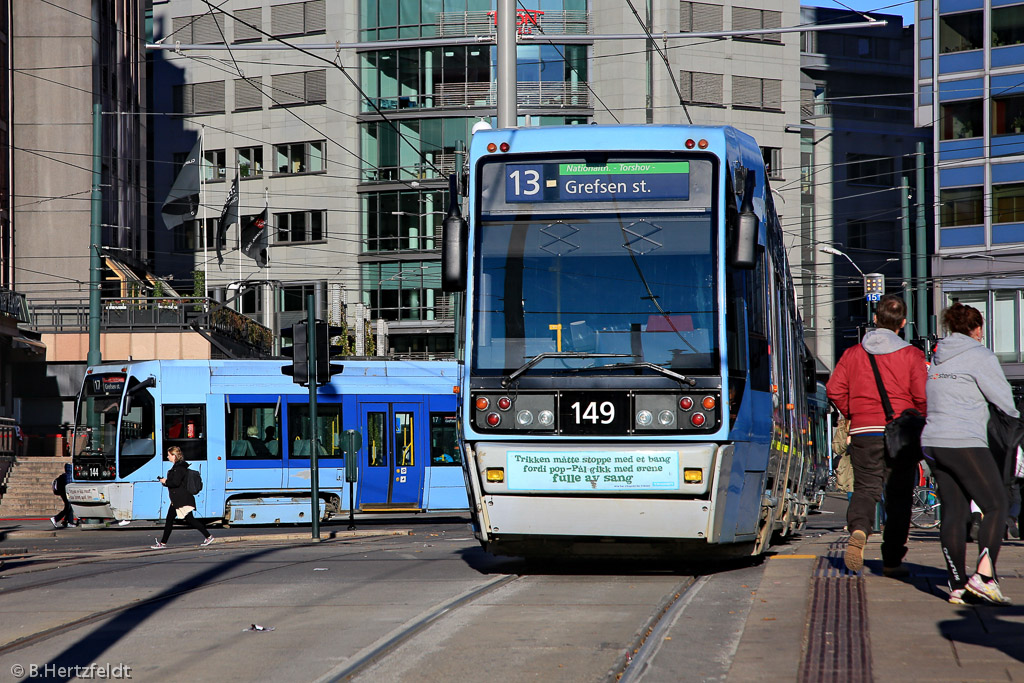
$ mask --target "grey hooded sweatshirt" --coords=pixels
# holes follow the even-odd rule
[[[928,408],[927,423],[922,433],[921,442],[923,447],[955,448],[988,447],[987,428],[989,417],[989,401],[1009,415],[1020,417],[1015,407],[1011,388],[994,353],[973,338],[959,333],[953,333],[939,341],[928,374],[926,392]]]

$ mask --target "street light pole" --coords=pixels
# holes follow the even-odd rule
[[[863,284],[868,305],[868,314],[869,322],[871,321],[874,311],[873,303],[878,300],[884,291],[884,275],[879,273],[871,273],[865,274],[847,254],[833,247],[827,246],[822,246],[819,251],[830,254],[844,257],[862,277]]]

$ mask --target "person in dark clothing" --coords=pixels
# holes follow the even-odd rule
[[[151,548],[156,549],[165,548],[171,534],[175,519],[179,519],[198,531],[204,536],[203,547],[213,542],[214,538],[207,530],[200,520],[196,519],[193,515],[196,505],[195,497],[186,489],[186,482],[189,466],[179,447],[173,446],[168,449],[167,460],[173,464],[166,477],[162,477],[158,479],[168,490],[170,504],[168,508],[163,535]]]
[[[827,396],[850,422],[848,451],[854,471],[853,490],[847,513],[847,524],[850,534],[844,560],[848,570],[859,571],[863,566],[863,551],[874,524],[875,508],[885,490],[885,524],[881,549],[884,575],[891,577],[905,576],[909,573],[902,564],[907,548],[914,484],[917,473],[917,460],[891,457],[885,450],[884,431],[887,420],[870,359],[874,357],[895,416],[910,408],[926,413],[926,367],[924,353],[898,336],[906,321],[906,306],[902,299],[893,295],[885,295],[878,303],[874,317],[876,328],[865,334],[861,343],[847,350],[837,364],[827,386]]]
[[[54,517],[50,518],[51,524],[56,528],[65,528],[68,526],[77,526],[74,517],[73,510],[66,493],[66,487],[71,468],[71,464],[66,464],[64,472],[54,479],[52,486],[54,494],[60,497],[63,502],[63,508],[61,512]]]

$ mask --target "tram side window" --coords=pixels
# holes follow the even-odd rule
[[[227,433],[226,437],[227,451],[226,455],[228,459],[267,459],[279,460],[283,457],[280,447],[280,425],[276,414],[276,404],[239,404],[231,402],[227,415],[226,424]]]
[[[155,457],[155,401],[148,389],[139,387],[140,383],[136,378],[129,378],[125,401],[125,410],[122,416],[120,428],[119,468],[120,476],[125,477],[136,471]]]
[[[179,446],[187,461],[206,460],[206,433],[205,404],[189,404],[187,405],[165,405],[163,412],[163,442],[164,450],[172,446]]]
[[[457,445],[456,426],[456,413],[430,413],[430,444],[431,466],[457,466],[461,464],[461,456]]]
[[[341,404],[328,404],[320,403],[317,411],[319,430],[319,457],[344,459],[341,440],[343,430],[341,410]],[[288,407],[288,426],[290,445],[289,457],[305,459],[310,457],[309,435],[309,405],[290,403]]]

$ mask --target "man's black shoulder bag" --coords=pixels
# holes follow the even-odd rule
[[[879,371],[876,360],[872,354],[867,353],[872,368],[887,421],[884,431],[885,448],[890,458],[907,458],[916,462],[922,458],[922,450],[920,440],[921,434],[927,419],[916,409],[905,409],[899,417],[894,417],[894,413]]]

